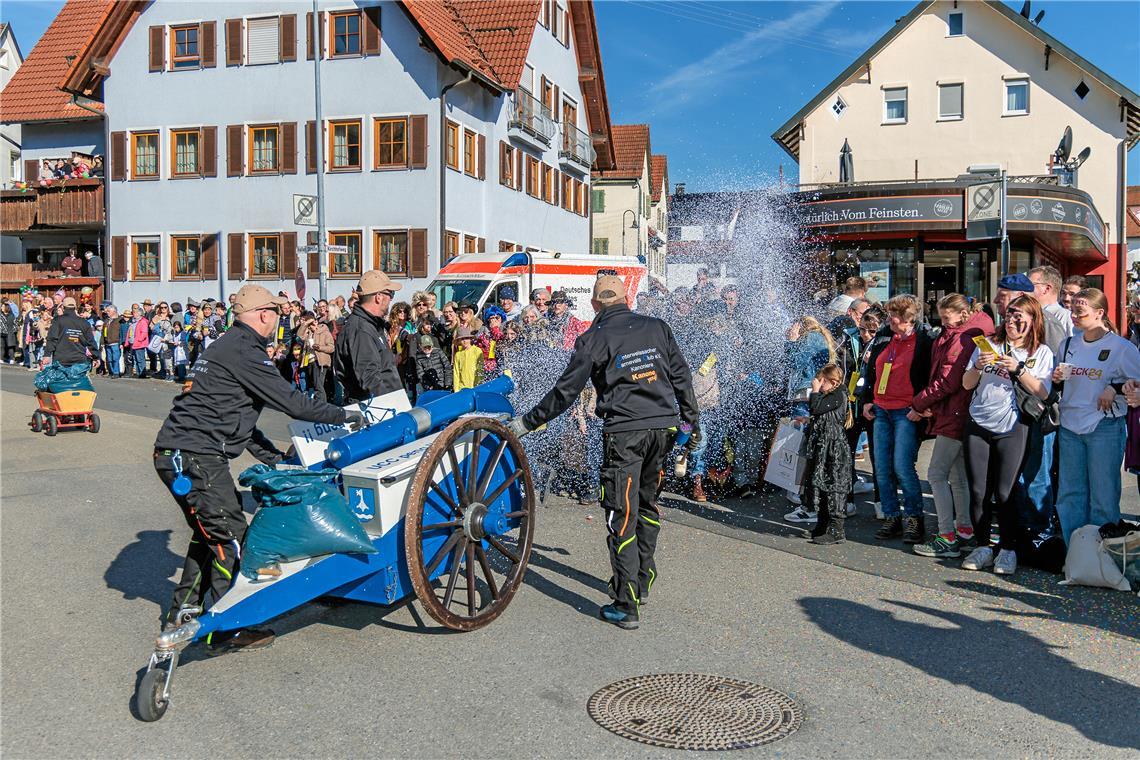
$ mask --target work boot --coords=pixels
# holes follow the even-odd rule
[[[639,621],[636,614],[626,613],[618,610],[614,604],[608,604],[599,609],[599,618],[626,630],[636,630],[639,626]]]
[[[821,535],[815,536],[811,539],[811,543],[822,545],[834,545],[845,541],[844,516],[835,516],[833,515],[826,525],[826,529]]]
[[[903,518],[903,543],[915,545],[923,543],[925,535],[924,516],[907,516]]]
[[[695,475],[693,479],[692,492],[692,500],[699,503],[703,503],[707,502],[707,497],[703,488],[702,479],[702,475]]]
[[[875,534],[875,539],[884,540],[900,537],[903,533],[903,521],[901,516],[897,515],[892,517],[887,517],[883,519],[880,527]]]
[[[252,627],[231,632],[214,633],[209,637],[207,650],[210,655],[217,655],[240,651],[254,651],[267,648],[275,641],[275,633],[268,628]]]

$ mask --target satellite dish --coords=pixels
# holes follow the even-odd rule
[[[1020,15],[1027,19],[1031,18],[1030,17],[1031,9],[1031,0],[1025,0],[1020,12]]]
[[[1043,10],[1037,13],[1033,20],[1033,24],[1039,25],[1045,16],[1046,12]]]
[[[1072,146],[1072,131],[1070,126],[1066,126],[1062,137],[1054,154],[1056,163],[1064,164],[1068,159],[1070,155]]]
[[[1070,170],[1075,170],[1081,166],[1091,156],[1091,147],[1086,147],[1078,154],[1076,158],[1069,166]]]

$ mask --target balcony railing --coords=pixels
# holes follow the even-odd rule
[[[918,179],[898,179],[870,181],[810,183],[788,186],[793,191],[806,191],[845,188],[857,189],[865,187],[888,185],[904,185],[918,187],[930,186],[935,187],[953,183],[971,183],[997,179],[996,175],[980,175],[964,175],[957,177]],[[1060,185],[1057,175],[1010,175],[1006,177],[1009,184],[1033,184]]]
[[[582,166],[587,170],[591,167],[596,157],[596,153],[592,145],[590,135],[565,122],[562,126],[562,146],[559,154],[560,158],[570,160]]]
[[[102,178],[56,180],[56,184],[46,187],[29,186],[25,189],[0,191],[0,231],[9,233],[26,231],[39,228],[98,227],[104,225],[104,188]]]
[[[549,146],[556,133],[556,126],[551,116],[550,109],[528,92],[522,89],[515,90],[513,109],[508,124],[508,129],[517,129]]]

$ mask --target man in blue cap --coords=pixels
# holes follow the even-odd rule
[[[1034,291],[1034,284],[1026,275],[1018,273],[1004,275],[1000,278],[996,295],[993,300],[993,305],[999,319],[1004,320],[1007,307],[1011,301],[1023,294],[1033,295]]]

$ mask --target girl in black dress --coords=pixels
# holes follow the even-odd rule
[[[810,417],[804,443],[804,452],[808,462],[804,477],[805,488],[804,507],[817,513],[817,523],[811,534],[811,542],[819,544],[836,544],[845,540],[844,526],[846,497],[851,487],[851,451],[847,442],[846,430],[851,421],[846,389],[843,384],[843,371],[834,363],[825,366],[818,372],[812,382],[808,405]]]

